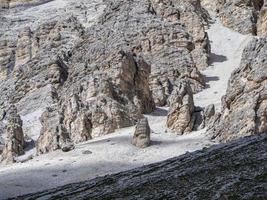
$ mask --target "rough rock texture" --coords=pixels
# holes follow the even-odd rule
[[[211,120],[211,119],[215,114],[215,108],[214,104],[212,104],[208,105],[206,108],[205,106],[204,113],[203,113],[205,125],[208,124],[209,124],[209,120]]]
[[[207,22],[207,14],[200,5],[198,0],[182,1],[139,1],[135,0],[131,1],[122,0],[114,1],[56,0],[52,1],[27,1],[28,6],[16,6],[16,1],[9,1],[11,9],[1,9],[0,16],[0,108],[6,111],[10,104],[15,104],[23,121],[23,132],[36,142],[38,153],[44,153],[61,147],[66,141],[76,143],[88,140],[95,137],[113,132],[117,129],[134,125],[143,114],[153,111],[156,105],[166,105],[169,97],[173,90],[178,87],[180,80],[186,79],[194,92],[200,91],[204,85],[204,80],[198,69],[206,67],[209,51],[208,39],[204,29]],[[2,123],[0,119],[0,129],[4,130]]]
[[[210,126],[210,134],[215,138],[221,141],[225,141],[244,136],[263,133],[267,131],[267,62],[266,58],[267,46],[267,38],[260,38],[252,40],[245,49],[242,56],[241,64],[233,73],[228,84],[228,88],[226,94],[222,99],[223,109],[220,114],[216,114],[209,126]]]
[[[63,125],[63,117],[57,110],[56,106],[52,107],[54,108],[47,108],[47,109],[42,115],[40,120],[41,120],[42,127],[40,135],[37,141],[37,152],[40,153],[46,153],[57,149],[63,147],[65,144],[69,139],[69,135]]]
[[[32,5],[36,5],[42,3],[50,1],[48,0],[0,0],[0,8],[5,8],[5,9],[14,7],[19,6]]]
[[[266,33],[266,24],[264,19],[266,19],[266,8],[262,5],[266,4],[266,0],[215,0],[217,1],[211,0],[202,0],[201,2],[203,6],[207,7],[207,8],[212,10],[218,12],[218,13],[223,24],[227,27],[239,32],[243,34],[264,35],[263,33]]]
[[[97,199],[101,200],[114,199],[197,199],[264,199],[267,195],[266,187],[267,179],[266,175],[267,167],[267,134],[244,138],[225,145],[220,145],[192,153],[187,154],[158,163],[153,164],[113,175],[109,175],[84,182],[71,184],[47,191],[26,195],[16,199]]]
[[[192,52],[192,56],[198,69],[205,69],[208,65],[208,61],[210,52],[210,48],[208,36],[204,29],[207,24],[209,19],[209,14],[202,7],[199,0],[195,0],[183,1],[182,0],[174,1],[151,0],[153,6],[153,10],[158,14],[170,21],[175,21],[180,20],[186,28],[193,38],[195,48]]]
[[[195,120],[194,111],[195,107],[194,106],[193,95],[192,90],[188,82],[183,81],[182,83],[181,81],[179,87],[175,89],[169,99],[170,108],[168,113],[167,122],[167,127],[172,130],[176,132],[178,134],[182,134],[187,133],[193,130],[193,128]]]
[[[3,149],[1,161],[5,162],[6,163],[10,163],[14,162],[14,158],[17,156],[24,154],[24,150],[25,144],[24,136],[22,128],[22,121],[19,115],[18,115],[16,107],[13,104],[9,109],[8,116],[8,120],[6,130],[7,139],[6,139],[4,148]]]
[[[263,5],[260,11],[258,20],[257,25],[257,35],[265,37],[267,37],[267,1],[265,0]]]
[[[150,144],[150,126],[149,126],[147,118],[143,118],[139,120],[136,126],[132,142],[132,144],[140,148],[144,148],[149,146]]]

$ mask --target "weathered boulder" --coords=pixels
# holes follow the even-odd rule
[[[212,104],[208,105],[207,107],[205,107],[203,116],[204,116],[205,125],[206,123],[207,125],[209,121],[215,114],[215,108],[214,104]]]
[[[16,107],[13,105],[9,108],[8,115],[8,121],[6,129],[6,133],[7,139],[6,139],[2,154],[2,161],[5,163],[10,163],[14,162],[14,158],[17,156],[24,154],[25,143],[24,136],[22,128],[22,121],[19,115],[18,115]]]
[[[150,144],[150,127],[147,118],[143,118],[139,120],[135,128],[134,136],[133,137],[132,144],[137,147],[142,148],[148,147]]]
[[[50,152],[57,149],[61,148],[69,141],[70,141],[69,135],[63,125],[63,117],[61,113],[57,110],[57,106],[55,104],[53,107],[49,107],[42,115],[40,120],[42,125],[42,127],[40,135],[36,143],[37,153],[40,154]]]
[[[209,133],[215,138],[221,141],[226,141],[245,136],[263,133],[267,131],[267,62],[266,58],[267,46],[267,38],[259,38],[257,39],[253,39],[245,49],[242,56],[241,64],[233,73],[228,84],[228,88],[226,94],[222,100],[223,108],[221,113],[216,115],[209,126]]]
[[[192,90],[190,86],[187,81],[181,81],[179,87],[174,90],[169,98],[169,103],[170,107],[167,118],[167,126],[170,130],[174,131],[178,134],[182,134],[187,133],[193,130],[193,128],[195,120],[194,111],[195,107],[194,106],[193,95]]]

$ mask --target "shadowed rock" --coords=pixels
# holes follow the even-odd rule
[[[138,199],[182,199],[180,200],[192,199],[263,199],[267,196],[266,185],[267,179],[266,175],[267,167],[267,134],[244,138],[225,145],[219,145],[199,151],[187,154],[161,162],[120,173],[97,178],[85,182],[70,184],[64,186],[49,190],[16,198],[18,199],[81,199],[100,200],[123,199],[131,200]]]

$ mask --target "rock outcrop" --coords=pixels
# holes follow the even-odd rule
[[[60,112],[59,113],[56,106],[48,108],[47,109],[42,115],[40,120],[41,120],[42,127],[40,135],[37,141],[37,153],[42,154],[40,153],[45,153],[61,148],[70,140],[69,135],[63,125],[63,117]]]
[[[50,1],[48,0],[0,0],[0,8],[2,8],[6,9],[18,6],[23,6],[36,5]]]
[[[205,31],[205,27],[208,23],[209,19],[209,15],[206,10],[203,9],[201,5],[199,0],[180,1],[171,1],[151,0],[152,4],[153,10],[156,14],[160,15],[166,19],[170,21],[180,21],[186,28],[193,38],[194,43],[195,47],[191,53],[194,61],[198,69],[205,69],[208,65],[208,61],[210,52],[210,48],[208,36]]]
[[[266,1],[264,0],[218,0],[214,1],[208,0],[201,0],[202,5],[218,13],[223,24],[227,27],[239,32],[243,34],[248,34],[259,35],[264,36],[264,32],[266,35],[266,5]]]
[[[264,4],[261,9],[259,13],[259,17],[257,23],[257,35],[264,37],[267,37],[267,1],[265,0],[264,3]]]
[[[223,109],[221,113],[215,115],[209,126],[210,128],[209,132],[212,136],[220,141],[228,141],[240,137],[250,135],[265,133],[267,130],[267,64],[266,56],[267,48],[267,38],[258,38],[251,41],[244,51],[242,57],[241,64],[233,73],[228,84],[228,88],[226,94],[222,100]]]
[[[267,195],[266,186],[267,156],[267,134],[245,138],[223,145],[216,146],[196,152],[190,153],[161,162],[149,165],[135,169],[115,174],[97,178],[83,182],[70,184],[64,186],[49,190],[16,198],[19,199],[34,199],[38,198],[47,199],[89,199],[93,200],[114,199],[177,199],[185,200],[186,199],[264,199]]]
[[[194,106],[193,95],[192,90],[190,86],[187,82],[180,82],[180,84],[178,88],[174,90],[172,94],[169,99],[170,108],[168,113],[167,122],[167,126],[170,130],[174,131],[178,134],[182,134],[187,133],[193,130],[195,120],[194,111],[195,107]]]
[[[6,109],[12,103],[16,105],[23,121],[23,131],[36,142],[38,153],[45,153],[62,147],[67,142],[77,143],[113,132],[117,129],[134,125],[146,113],[152,112],[156,106],[163,106],[168,104],[168,98],[174,90],[178,92],[180,80],[186,80],[192,89],[193,94],[199,91],[204,87],[204,79],[198,70],[206,67],[210,51],[208,37],[204,30],[209,16],[201,6],[199,0],[181,1],[158,1],[154,0],[142,1],[133,0],[103,1],[69,0],[59,5],[57,1],[50,1],[46,4],[34,7],[30,7],[47,1],[27,1],[28,6],[15,7],[18,5],[23,5],[26,1],[7,1],[9,9],[2,9],[0,15],[0,91],[0,107]]]
[[[18,115],[16,107],[13,104],[9,109],[8,117],[8,121],[6,129],[6,133],[7,139],[6,139],[2,154],[2,158],[1,161],[5,163],[11,163],[15,161],[14,158],[17,156],[24,154],[25,143],[24,136],[22,128],[22,121],[19,115]]]
[[[142,148],[148,147],[150,144],[150,127],[147,118],[143,118],[139,120],[135,128],[134,136],[133,137],[132,144],[137,147]]]

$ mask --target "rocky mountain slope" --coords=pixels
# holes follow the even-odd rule
[[[228,88],[225,96],[223,97],[222,102],[223,107],[222,112],[215,116],[213,120],[209,126],[210,128],[209,132],[216,138],[222,141],[227,141],[244,136],[265,133],[267,130],[267,81],[267,62],[266,58],[267,54],[267,38],[258,38],[251,41],[245,49],[243,53],[240,65],[232,74],[228,84]]]
[[[190,154],[186,154],[182,156],[136,169],[98,178],[84,182],[71,184],[51,190],[23,196],[16,199],[32,199],[108,199],[264,199],[267,195],[266,187],[267,181],[266,173],[267,169],[267,134],[245,138],[235,141],[225,145],[220,145]]]
[[[62,147],[68,143],[76,143],[88,140],[109,133],[113,132],[117,129],[134,125],[143,114],[152,112],[156,105],[167,105],[167,99],[182,79],[188,81],[194,93],[200,91],[205,85],[203,77],[198,70],[207,67],[210,50],[208,37],[204,28],[207,23],[208,15],[197,0],[187,1],[166,2],[150,1],[104,1],[82,1],[76,2],[57,0],[31,7],[18,7],[1,10],[1,48],[2,52],[0,62],[1,85],[0,90],[2,95],[0,99],[1,113],[6,113],[1,120],[1,134],[4,141],[6,136],[5,129],[10,106],[15,104],[23,122],[23,131],[25,135],[33,140],[37,148],[37,153],[45,153]]]
[[[244,199],[263,198],[265,194],[266,146],[267,119],[266,84],[267,76],[266,1],[260,0],[187,0],[144,0],[77,0],[0,0],[0,181],[0,199],[22,195],[32,192],[48,191],[24,197],[65,198],[115,198],[119,196],[126,198],[140,198],[136,192],[148,199],[157,198],[239,198],[242,192]],[[155,163],[189,152],[209,147],[216,142],[229,142],[238,138],[244,138],[234,142],[176,158],[160,163]],[[131,169],[141,167],[137,169],[83,183],[80,182],[99,176]],[[122,180],[126,182],[124,186],[120,184]],[[74,182],[81,183],[66,185]]]
[[[267,36],[266,17],[266,12],[267,0],[217,0],[213,1],[207,0],[201,0],[203,5],[208,8],[213,10],[213,11],[218,13],[223,24],[226,26],[243,34],[250,34],[262,36]]]

